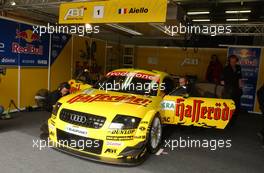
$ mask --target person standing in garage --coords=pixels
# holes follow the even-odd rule
[[[223,74],[221,84],[225,85],[224,86],[224,90],[223,97],[224,98],[232,99],[235,103],[236,107],[236,110],[234,114],[230,123],[230,126],[233,126],[236,121],[238,115],[238,111],[240,108],[240,102],[242,94],[242,76],[241,67],[242,66],[238,65],[239,58],[235,55],[230,55],[228,58],[228,63],[225,67],[223,71]]]
[[[223,66],[219,60],[217,56],[217,54],[216,56],[215,54],[211,56],[211,60],[207,68],[206,76],[206,80],[211,83],[220,84],[221,76],[221,75],[223,71]]]

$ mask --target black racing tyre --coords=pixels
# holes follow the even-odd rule
[[[148,137],[147,146],[147,150],[152,154],[157,152],[160,148],[162,141],[162,126],[160,117],[157,115],[156,114],[152,121],[150,127]]]

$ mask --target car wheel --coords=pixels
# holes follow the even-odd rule
[[[161,144],[162,138],[162,126],[161,121],[159,117],[159,116],[156,115],[153,120],[151,124],[149,133],[148,138],[147,148],[150,153],[156,153],[159,149]]]

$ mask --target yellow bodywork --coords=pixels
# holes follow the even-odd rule
[[[73,93],[60,99],[58,102],[62,104],[56,113],[52,115],[48,122],[49,126],[50,140],[57,144],[57,132],[58,130],[79,136],[103,141],[102,149],[100,153],[93,153],[71,147],[72,150],[91,155],[101,156],[100,157],[117,159],[118,158],[129,158],[129,156],[123,156],[121,152],[129,148],[134,148],[141,143],[146,144],[148,137],[148,133],[151,122],[155,115],[159,116],[163,124],[173,124],[201,126],[207,128],[212,127],[224,129],[230,119],[235,108],[233,100],[201,98],[196,98],[192,97],[188,98],[184,98],[179,96],[168,96],[163,97],[160,87],[157,96],[151,96],[137,95],[129,93],[124,93],[112,91],[106,91],[92,88],[90,85],[80,85],[74,81],[70,81],[73,87],[77,87],[79,91]],[[106,119],[102,127],[98,129],[92,128],[87,128],[62,121],[60,117],[62,109],[104,117]],[[110,130],[109,127],[116,114],[136,117],[142,119],[136,129],[120,130]],[[120,69],[113,72],[125,71],[129,73],[142,73],[155,76],[162,84],[164,77],[169,77],[169,75],[165,73],[157,71],[151,71],[131,69]],[[131,156],[131,158],[137,158],[135,156]]]
[[[224,129],[232,117],[233,113],[235,110],[235,105],[233,101],[229,99],[202,98],[195,97],[185,98],[178,96],[165,96],[161,104],[162,107],[161,112],[163,123],[170,124],[176,124],[188,126],[192,125],[194,126],[210,128],[211,127],[222,129]]]
[[[83,83],[83,82],[76,80],[72,79],[69,81],[68,82],[71,86],[70,93],[74,93],[81,90],[87,89],[93,86],[91,86],[91,85]]]

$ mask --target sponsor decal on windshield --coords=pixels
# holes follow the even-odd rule
[[[101,102],[99,101],[106,102],[121,102],[130,104],[146,106],[153,101],[150,101],[152,100],[140,98],[135,96],[124,95],[120,96],[114,96],[107,94],[98,94],[93,96],[84,94],[80,94],[76,96],[67,101],[67,103],[71,104],[77,102],[89,103],[94,102]]]
[[[160,78],[159,80],[159,76],[151,75],[152,74],[140,73],[142,72],[137,73],[125,71],[112,71],[114,72],[110,72],[105,76],[126,76],[131,77],[129,76],[133,77],[143,79],[149,80],[157,82],[159,82]]]

